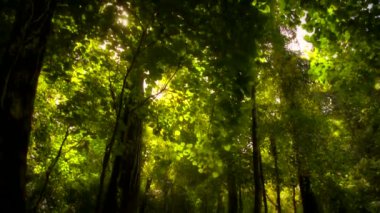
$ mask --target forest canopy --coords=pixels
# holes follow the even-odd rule
[[[365,212],[374,213],[380,211],[380,3],[376,0],[333,0],[329,1],[261,0],[163,0],[145,1],[105,0],[101,1],[79,0],[0,0],[0,212],[163,212],[167,213],[188,212],[242,213],[247,212]]]

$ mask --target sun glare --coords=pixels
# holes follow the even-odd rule
[[[123,26],[124,27],[126,27],[128,24],[128,14],[123,7],[117,7],[119,14],[118,14],[119,16],[117,20],[117,23]]]
[[[307,35],[311,35],[313,33],[309,33],[299,25],[296,27],[295,38],[293,38],[287,46],[287,50],[288,49],[295,52],[300,52],[302,57],[308,58],[308,54],[312,51],[313,45],[305,40],[305,36]],[[305,23],[305,17],[307,16],[304,16],[301,20],[301,25]]]

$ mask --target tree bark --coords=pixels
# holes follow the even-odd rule
[[[148,178],[146,183],[145,190],[141,206],[140,207],[139,213],[140,211],[140,213],[144,213],[148,203],[149,197],[150,185],[151,187],[152,179],[150,178]]]
[[[296,186],[297,185],[293,185],[292,188],[292,200],[294,213],[297,213],[297,209],[296,194],[296,188],[295,190]]]
[[[263,196],[262,194],[263,198],[264,208],[264,212],[267,213],[268,211],[267,198],[265,184],[264,175],[263,171],[262,162],[261,153],[258,154],[260,154],[259,158],[260,162],[260,173],[262,188]]]
[[[237,213],[238,209],[238,198],[236,185],[236,181],[233,173],[229,172],[227,179],[227,183],[228,199],[228,213]]]
[[[309,176],[304,174],[300,174],[299,177],[299,182],[301,195],[303,208],[303,212],[314,213],[315,213],[319,212],[314,193],[312,191],[311,187],[310,178]]]
[[[131,63],[127,69],[123,79],[123,83],[119,97],[119,100],[116,111],[116,120],[112,135],[110,141],[107,143],[104,156],[103,157],[102,168],[100,176],[99,190],[97,196],[97,200],[95,212],[103,212],[103,191],[108,165],[110,160],[114,145],[117,141],[116,137],[119,131],[119,125],[121,120],[122,112],[125,111],[123,108],[125,103],[123,102],[126,88],[127,88],[127,82],[128,78],[132,72],[135,68],[137,63],[137,59],[140,55],[142,46],[146,38],[146,30],[145,28],[140,37],[136,50],[133,55]]]
[[[216,212],[219,213],[223,213],[225,212],[223,203],[221,191],[220,193],[219,191],[217,201],[217,205]]]
[[[122,143],[122,147],[124,148],[122,164],[122,171],[120,179],[121,197],[121,212],[137,213],[139,206],[140,172],[141,174],[141,155],[143,139],[143,119],[141,111],[144,110],[140,107],[136,108],[134,106],[138,106],[140,101],[144,99],[143,81],[144,79],[142,70],[137,70],[137,72],[131,74],[131,78],[133,83],[129,99],[129,103],[127,103],[125,111],[125,116],[127,116],[124,121],[127,126],[123,134]]]
[[[278,213],[281,213],[281,196],[280,198],[281,192],[281,183],[279,171],[278,162],[278,155],[276,142],[274,137],[272,136],[270,136],[270,145],[271,151],[274,161],[275,172],[276,190],[276,209]]]
[[[25,212],[26,208],[25,201],[25,189],[26,159],[29,141],[33,108],[37,85],[42,66],[42,62],[48,35],[50,31],[51,20],[56,3],[56,1],[44,0],[25,0],[20,2],[8,45],[2,54],[0,65],[0,166],[2,173],[0,176],[0,213],[10,209],[14,212]]]
[[[241,187],[239,187],[238,190],[238,212],[241,213],[243,212],[244,208],[243,206],[242,193]]]
[[[307,165],[308,158],[307,157],[309,153],[306,153],[303,148],[307,145],[308,136],[304,127],[305,123],[300,117],[303,113],[302,105],[300,101],[296,99],[296,90],[303,89],[304,82],[300,81],[300,73],[294,72],[299,69],[295,61],[291,62],[283,62],[288,68],[290,73],[283,74],[282,81],[282,88],[285,99],[288,103],[288,109],[290,129],[289,129],[292,136],[293,140],[292,148],[295,155],[295,168],[297,169],[297,173],[301,195],[304,212],[319,212],[317,203],[315,195],[312,190],[311,186],[310,177],[310,170]],[[289,85],[293,85],[290,88]]]
[[[106,170],[111,153],[113,147],[116,142],[116,135],[119,135],[117,142],[118,148],[121,152],[115,153],[114,167],[113,168],[106,196],[103,203],[97,203],[96,212],[124,212],[137,213],[139,208],[139,196],[141,161],[141,154],[143,127],[143,119],[141,111],[142,106],[139,106],[140,102],[144,97],[143,88],[143,72],[137,70],[131,74],[128,70],[123,83],[122,91],[128,89],[132,92],[128,95],[126,102],[122,102],[125,93],[121,92],[116,125],[110,142],[107,147],[103,161],[103,166],[101,174],[100,187],[97,197],[98,202],[102,200],[102,187],[104,183]],[[142,45],[142,41],[145,36],[144,33],[140,39],[138,49],[134,56],[138,54]],[[133,83],[130,87],[126,88],[127,76]],[[118,130],[119,123],[123,123],[123,129]]]
[[[128,106],[125,109],[123,121],[126,125],[125,129],[122,131],[122,135],[120,143],[120,146],[123,150],[122,154],[115,157],[114,164],[106,196],[102,210],[104,212],[127,212],[134,213],[138,212],[139,204],[139,192],[140,182],[141,158],[142,136],[143,123],[141,118],[136,111],[130,112]],[[116,202],[118,201],[120,196],[120,202]]]
[[[112,172],[109,183],[105,199],[104,204],[103,212],[109,212],[111,213],[118,212],[118,205],[119,207],[118,200],[118,179],[120,174],[121,160],[121,156],[116,156],[114,161],[113,164]]]
[[[142,132],[143,126],[142,119],[135,115],[135,116],[128,131],[124,142],[126,142],[126,151],[123,157],[122,166],[122,170],[120,182],[121,192],[121,212],[128,212],[133,213],[138,212],[139,202],[140,175],[141,165],[141,156],[142,136]]]
[[[252,113],[251,118],[252,116],[251,136],[252,140],[253,154],[253,165],[254,185],[255,189],[254,208],[254,212],[256,213],[261,213],[262,199],[263,190],[262,187],[260,169],[260,153],[257,135],[257,123],[256,102],[256,94],[255,85],[253,85],[251,89]]]
[[[306,156],[300,151],[301,145],[301,141],[298,137],[303,133],[298,131],[297,131],[294,126],[292,127],[293,137],[295,142],[293,146],[293,149],[295,153],[296,166],[299,184],[302,203],[303,209],[304,212],[317,213],[319,212],[317,203],[316,198],[313,191],[312,191],[310,178],[310,174],[309,170],[306,165],[305,167],[306,160],[304,156]],[[297,106],[294,102],[295,101],[291,100],[291,105],[293,109]]]

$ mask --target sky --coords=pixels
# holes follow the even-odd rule
[[[302,56],[308,58],[308,54],[312,49],[313,47],[311,43],[307,42],[304,38],[306,35],[310,35],[312,33],[309,33],[300,26],[305,23],[305,18],[304,16],[301,20],[301,25],[297,26],[296,29],[296,38],[291,41],[287,46],[288,49],[292,51],[300,51],[301,55]]]

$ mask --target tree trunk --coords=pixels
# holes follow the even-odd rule
[[[201,211],[202,213],[206,213],[210,212],[208,210],[208,195],[203,195],[202,202],[202,206]]]
[[[143,119],[141,111],[142,111],[141,107],[135,108],[140,104],[139,101],[143,100],[144,96],[143,85],[143,72],[139,70],[131,75],[132,82],[134,82],[129,99],[129,103],[126,103],[125,115],[126,117],[124,121],[127,126],[123,135],[122,144],[124,151],[122,163],[122,171],[120,179],[121,197],[121,212],[136,213],[138,212],[139,204],[139,197],[141,165],[141,157],[143,138]]]
[[[260,154],[259,158],[260,162],[260,174],[262,186],[263,198],[264,208],[264,212],[266,213],[268,212],[267,197],[266,193],[265,182],[263,170],[262,163],[261,153],[258,154]]]
[[[260,169],[260,153],[257,135],[257,123],[256,102],[256,94],[255,85],[253,85],[251,89],[252,111],[252,122],[251,133],[253,152],[253,166],[254,184],[255,190],[254,211],[255,213],[259,213],[261,212],[262,200],[262,191],[263,193],[262,187]]]
[[[150,186],[151,186],[152,180],[151,178],[148,178],[146,183],[144,195],[140,208],[139,212],[142,213],[144,213],[148,203],[149,196]]]
[[[305,165],[306,160],[300,152],[300,148],[301,144],[297,138],[301,133],[297,132],[298,131],[293,130],[293,136],[295,141],[293,149],[294,149],[296,161],[296,165],[299,184],[302,203],[304,213],[305,212],[315,213],[319,212],[316,199],[311,187],[310,177],[309,173],[310,173],[308,168]]]
[[[284,96],[286,101],[288,101],[288,110],[290,126],[290,131],[292,135],[293,141],[293,151],[295,155],[295,167],[297,171],[298,178],[304,212],[313,213],[319,212],[317,203],[316,198],[311,188],[310,175],[309,169],[307,165],[307,157],[309,153],[305,153],[303,147],[307,146],[306,142],[308,138],[305,131],[303,127],[306,124],[299,118],[299,114],[302,114],[303,111],[301,103],[296,98],[295,92],[296,88],[301,89],[301,84],[304,82],[297,82],[297,77],[298,73],[291,73],[286,76],[284,74],[282,85]],[[293,63],[288,63],[287,66],[290,67],[294,67],[294,70],[297,70],[297,64]],[[290,88],[287,88],[287,86],[290,82],[294,85]],[[294,115],[296,111],[298,115]]]
[[[218,194],[217,205],[217,207],[216,212],[219,213],[223,213],[225,212],[223,202],[222,195],[220,191]]]
[[[239,187],[238,190],[238,212],[241,213],[242,213],[244,208],[243,207],[242,192],[241,187]]]
[[[125,130],[122,145],[125,149],[123,155],[115,158],[111,176],[106,196],[102,210],[104,212],[129,212],[133,213],[138,212],[139,204],[139,196],[141,160],[142,132],[142,120],[134,116],[127,116],[130,123]],[[118,198],[118,190],[120,193],[120,202],[117,202]]]
[[[97,195],[96,202],[97,200],[95,212],[103,212],[103,189],[106,177],[107,170],[109,162],[114,145],[117,142],[116,137],[119,132],[119,125],[121,121],[122,112],[126,112],[129,110],[123,110],[123,107],[128,107],[128,105],[123,102],[127,85],[128,77],[135,68],[137,63],[137,59],[140,54],[142,45],[146,37],[146,30],[144,30],[139,40],[138,45],[135,52],[134,52],[132,60],[124,75],[123,83],[119,97],[119,101],[116,108],[116,120],[115,125],[113,129],[112,135],[110,140],[106,146],[105,153],[103,157],[102,170],[100,176],[99,190]],[[128,117],[128,112],[124,114]],[[127,124],[127,122],[124,123]],[[120,140],[123,141],[123,139]],[[128,119],[123,119],[126,120]]]
[[[140,184],[141,156],[143,121],[140,111],[142,107],[136,107],[143,98],[143,72],[134,72],[130,77],[134,84],[129,88],[131,92],[128,97],[126,102],[121,110],[123,110],[123,116],[119,116],[119,122],[124,123],[124,128],[120,132],[120,136],[118,142],[118,149],[123,151],[116,154],[116,155],[107,193],[103,205],[97,205],[97,211],[106,212],[120,212],[137,213],[139,208],[139,190]],[[102,196],[98,193],[98,199]],[[104,172],[104,166],[103,168],[102,175]]]
[[[309,176],[304,174],[300,174],[299,177],[299,182],[301,195],[303,208],[303,212],[311,213],[315,213],[319,212],[318,209],[318,208],[314,194],[311,189],[310,178]]]
[[[126,148],[126,152],[122,162],[122,171],[120,183],[121,191],[121,212],[128,212],[133,213],[138,212],[139,202],[140,175],[141,165],[141,157],[142,135],[142,130],[143,128],[142,119],[135,115],[133,122],[129,128],[126,137],[125,142],[127,143]]]
[[[0,167],[2,171],[0,178],[0,213],[10,209],[14,212],[25,212],[25,189],[26,157],[28,148],[34,102],[39,75],[41,70],[43,57],[47,39],[50,29],[51,21],[56,1],[42,0],[26,0],[20,2],[11,34],[10,39],[6,48],[3,52],[0,64]]]
[[[296,188],[295,190],[296,186],[297,185],[293,185],[292,188],[292,200],[294,213],[297,213],[297,209],[296,194]]]
[[[238,198],[237,193],[236,182],[234,174],[231,172],[230,171],[227,178],[227,182],[228,200],[228,213],[237,213],[238,207]]]
[[[168,173],[166,173],[166,175],[163,190],[164,201],[163,206],[163,212],[165,213],[169,213],[171,209],[171,202],[170,198],[172,193],[172,183],[168,177]]]
[[[118,186],[118,179],[120,174],[121,160],[121,156],[116,156],[114,162],[112,170],[112,172],[105,199],[104,204],[103,212],[108,212],[113,213],[118,211]]]
[[[281,192],[281,184],[279,172],[278,161],[278,155],[276,143],[275,139],[272,135],[270,138],[270,145],[271,151],[274,161],[275,172],[276,190],[276,198],[277,196],[276,203],[276,209],[278,213],[281,213],[281,196],[280,198]]]

